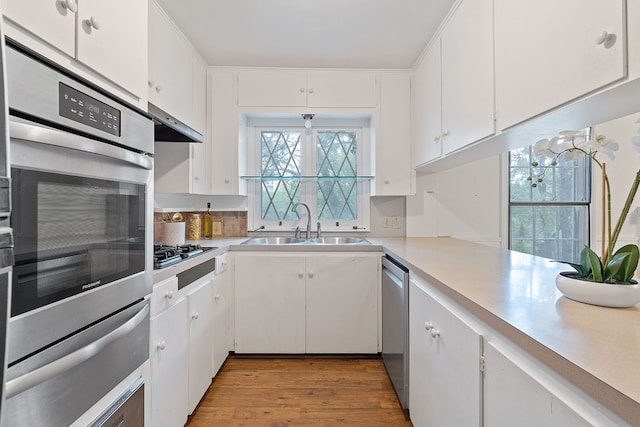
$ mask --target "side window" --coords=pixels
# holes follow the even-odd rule
[[[509,248],[517,251],[565,261],[577,262],[582,248],[589,243],[590,164],[585,155],[576,160],[567,161],[561,157],[554,165],[548,158],[534,154],[531,146],[509,152],[510,183],[509,188]]]

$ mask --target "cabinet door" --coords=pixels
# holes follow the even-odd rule
[[[376,136],[375,150],[376,156],[376,195],[407,195],[412,193],[411,135],[411,80],[409,74],[383,74],[381,79],[380,116],[378,132]]]
[[[306,73],[302,71],[265,70],[261,71],[242,71],[238,73],[238,106],[305,106],[307,101],[307,80]]]
[[[240,353],[305,353],[305,260],[303,256],[287,255],[252,255],[236,254],[235,262],[235,352]]]
[[[307,73],[307,106],[312,107],[377,107],[376,75],[373,73],[342,71],[312,71]]]
[[[560,2],[552,0],[543,0],[532,3],[525,0],[495,0],[495,38],[496,94],[498,129],[504,129],[613,82],[626,75],[625,58],[625,2],[621,0],[568,0]],[[603,31],[614,36],[599,45],[598,40]]]
[[[236,73],[227,71],[211,70],[208,75],[208,119],[210,123],[209,134],[207,138],[211,154],[209,164],[211,193],[218,195],[241,195],[239,177],[239,148],[246,144],[239,144],[239,121],[238,114],[235,104],[235,91]]]
[[[443,153],[447,154],[475,141],[494,134],[494,86],[493,47],[493,0],[475,0],[473,1],[463,1],[446,26],[441,36],[442,74],[442,105]]]
[[[480,357],[482,353],[482,337],[473,328],[431,296],[419,285],[411,279],[410,288],[410,401],[409,405],[412,421],[415,426],[481,426],[481,386]]]
[[[580,426],[586,427],[594,425],[582,417],[544,387],[503,353],[490,343],[485,348],[485,356],[487,369],[484,385],[484,413],[485,425],[498,427],[517,426],[525,427],[546,426],[561,426],[565,427]],[[614,425],[607,422],[601,425]]]
[[[378,266],[379,256],[340,255],[307,256],[306,309],[306,353],[377,353],[377,314]]]
[[[412,122],[414,130],[413,154],[414,160],[414,168],[422,164],[440,157],[442,153],[441,136],[441,110],[442,102],[441,69],[440,40],[439,37],[427,52],[423,60],[414,71]]]
[[[212,376],[212,341],[211,330],[213,326],[212,287],[211,279],[206,279],[202,285],[189,285],[199,287],[189,292],[187,297],[188,301],[189,347],[189,374],[188,413],[191,414],[210,385]]]
[[[148,75],[148,98],[150,102],[185,123],[191,123],[193,103],[192,99],[193,53],[190,46],[157,4],[153,1],[149,1],[148,20],[149,24]],[[123,43],[120,48],[127,45]]]
[[[229,313],[230,306],[229,273],[226,271],[221,274],[213,278],[213,285],[212,289],[213,299],[213,317],[212,340],[212,360],[213,376],[215,376],[226,359],[229,353]]]
[[[147,1],[139,1],[117,0],[106,2],[102,0],[80,0],[78,4],[77,37],[77,59],[116,83],[138,97],[143,97],[146,90],[147,72],[147,42],[148,38],[147,11]]]
[[[32,0],[26,6],[24,0],[2,0],[2,14],[12,21],[23,27],[71,57],[75,57],[75,41],[76,13],[63,6],[63,2],[56,0]]]
[[[151,420],[150,425],[161,427],[172,427],[184,425],[187,421],[188,403],[188,330],[186,321],[188,312],[186,299],[182,298],[171,307],[157,316],[151,319],[150,328],[150,350],[151,388]]]

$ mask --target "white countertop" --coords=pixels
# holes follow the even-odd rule
[[[420,276],[476,316],[633,425],[640,425],[640,305],[626,309],[600,307],[576,302],[566,298],[555,288],[555,277],[558,272],[572,269],[564,264],[554,263],[547,259],[450,238],[368,238],[372,243],[384,246],[385,252],[401,261],[414,273]]]

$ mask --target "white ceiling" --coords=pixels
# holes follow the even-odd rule
[[[428,42],[455,0],[181,0],[157,0],[163,9],[168,13],[209,65],[320,68],[410,68]]]

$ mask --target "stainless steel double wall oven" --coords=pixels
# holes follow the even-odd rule
[[[152,289],[153,123],[146,114],[10,42],[6,51],[8,76],[10,153],[15,251],[8,344],[8,362],[4,419],[6,426],[69,425],[148,360],[149,312],[148,296]]]

